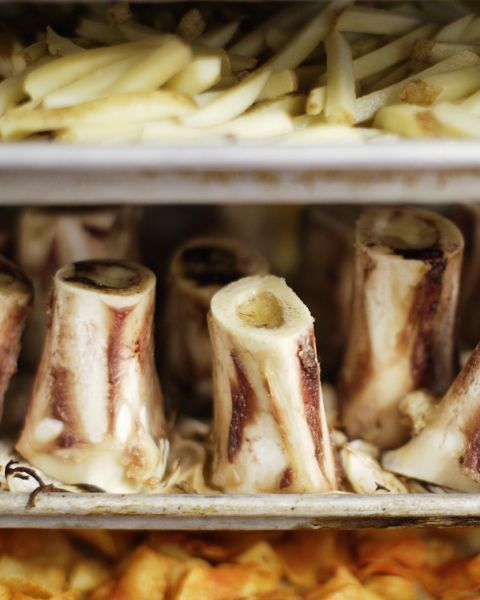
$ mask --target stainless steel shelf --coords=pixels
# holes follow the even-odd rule
[[[207,203],[325,203],[329,202],[348,203],[409,202],[426,203],[470,202],[480,200],[480,142],[459,142],[451,141],[417,142],[404,141],[362,145],[308,146],[237,144],[190,146],[79,146],[29,142],[0,145],[0,203],[7,205],[107,204],[114,203],[154,204]]]
[[[255,530],[338,527],[347,528],[384,527],[457,526],[480,525],[480,495],[433,495],[384,495],[366,496],[335,494],[319,496],[309,495],[206,496],[172,495],[143,495],[71,494],[51,493],[38,495],[34,507],[26,508],[29,495],[6,492],[0,495],[0,527],[60,528],[65,527],[88,528],[152,529]]]

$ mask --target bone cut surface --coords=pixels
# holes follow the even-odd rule
[[[191,239],[180,247],[174,255],[170,265],[169,280],[169,294],[165,319],[166,337],[168,341],[168,351],[164,357],[165,371],[165,379],[169,384],[169,391],[183,410],[190,414],[208,413],[211,409],[212,384],[211,379],[212,363],[207,321],[207,316],[213,295],[225,285],[248,275],[265,274],[268,270],[268,265],[262,256],[244,244],[235,240],[211,236]],[[182,399],[188,399],[188,404],[184,402],[181,407]]]
[[[368,209],[359,219],[356,230],[356,255],[354,293],[350,332],[339,386],[343,421],[350,437],[360,437],[384,449],[398,447],[410,437],[408,422],[401,419],[398,403],[407,394],[416,389],[425,389],[440,397],[447,390],[455,375],[456,359],[454,344],[454,332],[463,250],[463,238],[454,224],[440,216],[425,210],[409,208]]]
[[[137,264],[125,261],[84,261],[63,268],[56,273],[50,303],[48,332],[24,428],[16,449],[35,466],[41,469],[48,475],[65,483],[82,483],[94,485],[111,492],[124,492],[140,490],[153,483],[162,458],[159,446],[165,433],[161,390],[154,363],[153,324],[155,293],[155,276],[151,271]]]
[[[429,413],[424,427],[419,434],[402,447],[386,453],[383,462],[388,469],[396,473],[465,492],[480,492],[480,344],[474,351],[443,399]]]
[[[214,446],[213,483],[225,491],[235,493],[259,493],[282,492],[315,493],[338,489],[336,458],[332,447],[324,410],[313,328],[313,319],[307,308],[282,279],[269,275],[248,277],[226,286],[212,298],[209,325],[213,354],[214,406]]]
[[[12,375],[16,372],[21,339],[27,317],[32,307],[34,293],[32,284],[20,270],[11,262],[0,256],[0,387],[0,417],[3,409],[4,396]]]
[[[37,366],[42,351],[45,334],[45,312],[52,280],[57,270],[64,266],[81,260],[102,259],[118,259],[137,260],[139,256],[137,241],[137,235],[140,213],[137,208],[125,207],[111,207],[96,209],[39,209],[35,208],[24,210],[19,221],[16,253],[19,266],[32,280],[35,288],[36,303],[28,322],[22,357],[30,366]]]

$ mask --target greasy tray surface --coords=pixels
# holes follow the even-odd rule
[[[280,202],[418,202],[429,203],[477,201],[480,182],[480,143],[447,141],[421,142],[406,141],[360,145],[337,145],[279,146],[264,144],[152,146],[78,146],[29,142],[0,146],[0,201],[4,204],[81,204],[138,203],[145,204],[195,202],[203,203]]]
[[[16,527],[59,528],[63,527],[137,529],[152,529],[255,530],[337,527],[347,528],[378,527],[461,526],[480,525],[480,495],[449,494],[445,495],[387,495],[365,496],[341,494],[317,495],[230,495],[208,496],[176,495],[133,495],[45,493],[37,495],[33,507],[28,507],[29,494],[4,493],[0,495],[0,527]]]

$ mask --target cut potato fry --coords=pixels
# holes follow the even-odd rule
[[[122,23],[117,26],[122,35],[126,40],[131,41],[139,41],[154,37],[159,35],[159,33],[156,29],[142,25],[133,21],[126,21],[128,22]]]
[[[435,64],[445,59],[456,55],[462,52],[467,51],[480,55],[480,45],[451,43],[437,42],[433,40],[418,40],[414,46],[412,54],[412,60],[428,65],[431,64]]]
[[[411,55],[414,44],[417,40],[427,39],[435,32],[436,28],[434,25],[424,25],[388,44],[365,55],[354,60],[353,66],[354,70],[355,78],[360,81],[374,74],[379,73],[385,69],[390,68],[406,59]]]
[[[163,44],[166,36],[160,36],[143,42],[132,42],[106,48],[100,48],[69,55],[50,62],[31,71],[25,81],[25,90],[33,100],[38,101],[48,94],[67,85],[80,78],[102,67],[128,56],[137,45],[148,42],[148,45]]]
[[[470,66],[475,66],[480,64],[480,58],[476,55],[470,52],[466,51],[445,60],[423,71],[422,73],[413,75],[400,82],[357,99],[355,105],[356,123],[361,123],[369,120],[373,118],[378,110],[384,106],[398,103],[400,100],[400,95],[404,89],[406,84],[413,80],[427,77],[428,76],[451,72]]]
[[[439,127],[430,111],[425,110],[426,107],[404,104],[385,107],[379,110],[374,120],[374,127],[410,138],[435,137],[439,135]]]
[[[344,10],[338,19],[335,26],[336,30],[344,32],[349,32],[386,35],[400,35],[405,33],[420,25],[419,20],[414,17],[407,16],[393,11],[360,6],[350,6]]]
[[[292,119],[284,111],[278,110],[273,110],[266,112],[254,112],[244,115],[225,124],[214,128],[212,132],[225,134],[240,139],[248,139],[252,140],[269,138],[287,134],[294,130]]]
[[[263,89],[259,95],[258,100],[272,99],[298,90],[298,79],[294,70],[289,69],[284,71],[277,73],[271,75]]]
[[[42,106],[46,108],[58,108],[72,106],[87,101],[96,99],[109,94],[112,87],[118,79],[122,76],[124,72],[140,62],[146,56],[148,51],[144,50],[122,59],[99,69],[78,79],[72,83],[45,96],[42,102]]]
[[[191,48],[183,41],[178,37],[173,36],[158,48],[154,49],[138,62],[126,70],[124,74],[115,82],[109,90],[113,94],[152,92],[156,90],[187,66],[192,59],[193,54]]]
[[[435,36],[435,40],[441,42],[459,43],[462,42],[463,36],[468,27],[470,26],[474,18],[473,13],[468,15],[464,16],[442,28]]]
[[[364,141],[362,134],[355,128],[344,125],[320,124],[318,125],[299,129],[282,139],[281,143],[287,144],[304,143],[333,143],[337,144],[350,143],[358,143]]]
[[[248,110],[246,114],[257,112],[282,111],[293,117],[301,115],[305,113],[306,103],[306,94],[292,93],[294,94],[288,94],[284,96],[269,100],[264,100],[255,104]]]
[[[475,115],[480,116],[480,91],[479,91],[462,101],[461,106],[466,110]]]
[[[461,42],[465,43],[480,43],[480,17],[476,17],[468,26],[463,33]]]
[[[0,82],[0,117],[9,109],[13,107],[21,101],[25,99],[27,95],[24,88],[25,80],[29,73],[40,66],[45,65],[51,62],[54,59],[50,57],[45,57],[36,64],[26,69],[21,73],[12,76]]]
[[[114,143],[129,143],[142,141],[143,131],[143,125],[133,124],[124,124],[114,123],[101,124],[95,123],[94,125],[82,123],[78,126],[73,126],[67,129],[61,130],[56,133],[55,139],[64,142],[87,143],[91,144]]]
[[[69,39],[58,34],[50,27],[46,27],[46,36],[45,40],[48,48],[49,53],[53,56],[65,56],[82,52],[85,52],[84,48],[76,44]]]
[[[191,111],[195,105],[189,98],[175,92],[161,90],[147,94],[129,94],[114,96],[85,103],[70,107],[55,109],[41,109],[29,110],[20,108],[9,111],[0,122],[0,131],[4,139],[20,139],[32,133],[71,128],[82,123],[132,123],[176,117]]]
[[[312,116],[319,115],[324,112],[326,101],[327,91],[326,86],[320,86],[322,87],[315,88],[311,90],[308,96],[307,102],[306,109],[307,114]]]
[[[243,37],[228,49],[233,53],[247,57],[254,58],[258,57],[261,53],[265,46],[265,38],[268,25],[264,24]]]
[[[79,23],[75,31],[78,36],[97,43],[107,45],[111,45],[118,44],[126,40],[119,29],[113,25],[84,17]]]
[[[298,67],[315,49],[327,36],[332,26],[335,14],[332,6],[327,6],[304,25],[290,40],[286,45],[271,58],[266,62],[266,67],[271,69],[276,73],[286,69]]]
[[[443,103],[433,107],[432,111],[435,118],[441,125],[443,135],[468,139],[473,139],[480,138],[480,118],[473,115],[463,107],[448,103]]]
[[[241,71],[250,70],[254,69],[258,63],[257,59],[239,55],[228,51],[228,59],[229,57],[231,71],[237,73]]]
[[[198,8],[193,8],[184,13],[176,29],[177,34],[189,41],[194,40],[200,36],[205,31],[206,23],[202,14]]]
[[[429,106],[437,103],[460,100],[465,98],[474,92],[480,89],[480,65],[461,69],[446,73],[436,75],[424,76],[410,81],[405,85],[400,94],[400,101],[412,104],[424,105]]]
[[[235,35],[241,22],[239,21],[234,21],[214,28],[198,37],[196,41],[198,44],[213,48],[222,48],[229,44]]]
[[[196,127],[209,127],[223,123],[232,119],[240,115],[255,102],[271,75],[271,69],[262,69],[255,72],[239,83],[226,91],[205,106],[181,118],[182,123],[187,126]]]
[[[42,40],[24,48],[20,51],[12,55],[12,59],[13,74],[21,73],[23,71],[28,67],[38,62],[40,59],[48,54],[48,49],[47,44]]]
[[[350,48],[344,36],[339,31],[333,31],[326,40],[325,44],[327,55],[327,83],[325,105],[324,111],[327,122],[334,124],[353,124],[355,121],[355,101],[356,97],[353,64]]]
[[[270,26],[266,32],[265,38],[265,42],[268,48],[274,51],[279,51],[287,43],[292,34],[277,27]]]
[[[220,54],[206,49],[202,51],[195,52],[192,62],[183,69],[165,84],[165,89],[175,90],[182,93],[192,96],[199,94],[209,89],[219,82],[221,78],[222,66],[222,58]]]

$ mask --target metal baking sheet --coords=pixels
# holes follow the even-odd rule
[[[0,146],[0,203],[4,205],[54,204],[99,204],[124,203],[149,204],[206,203],[352,203],[405,202],[428,203],[471,202],[480,200],[480,142],[462,142],[450,141],[418,142],[402,141],[361,145],[310,145],[306,146],[243,144],[160,146],[83,146],[38,142],[4,144]]]
[[[463,495],[457,494],[387,495],[364,496],[343,494],[315,495],[218,495],[214,496],[77,494],[45,493],[38,495],[33,507],[27,508],[28,494],[0,493],[0,527],[61,528],[65,527],[88,528],[194,530],[262,530],[335,527],[340,528],[444,526],[480,526],[480,495]]]

